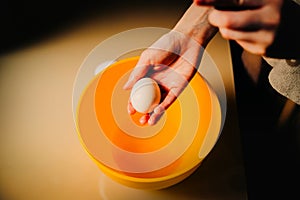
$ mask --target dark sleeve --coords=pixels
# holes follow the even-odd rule
[[[267,56],[270,57],[276,58],[295,59],[300,58],[300,32],[299,28],[300,10],[300,5],[295,2],[291,0],[284,0],[284,3],[282,9],[282,17],[276,37],[274,42],[267,50]]]

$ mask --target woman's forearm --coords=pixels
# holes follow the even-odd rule
[[[193,3],[184,14],[180,20],[178,22],[173,29],[173,30],[181,32],[197,41],[201,46],[205,47],[217,32],[218,30],[217,28],[211,25],[208,21],[208,15],[214,7],[203,6],[199,6],[194,3]]]

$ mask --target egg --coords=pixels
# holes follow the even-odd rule
[[[148,78],[143,78],[137,81],[134,85],[131,91],[130,96],[130,100],[133,107],[137,112],[144,113],[149,113],[153,111],[155,107],[159,104],[161,97],[161,95],[159,87],[156,81],[152,79],[147,77]]]

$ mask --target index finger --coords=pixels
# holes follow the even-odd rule
[[[169,92],[165,98],[154,110],[151,114],[149,119],[148,122],[149,125],[153,125],[157,123],[157,122],[161,117],[165,111],[166,110],[167,110],[170,105],[177,99],[177,94],[176,96],[173,92]]]
[[[123,87],[123,89],[128,90],[126,89],[131,89],[135,83],[147,73],[149,66],[136,66],[131,73],[128,80]]]

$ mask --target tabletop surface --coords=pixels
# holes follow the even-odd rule
[[[47,200],[84,199],[94,200],[108,199],[168,199],[247,199],[246,185],[237,120],[233,75],[231,64],[229,44],[218,35],[212,40],[207,49],[214,58],[223,78],[227,97],[227,112],[225,124],[220,138],[212,151],[197,170],[190,177],[178,184],[167,189],[156,191],[145,191],[128,188],[112,181],[103,174],[88,156],[81,145],[74,125],[72,109],[72,96],[74,80],[82,62],[92,49],[102,41],[114,34],[134,27],[155,26],[169,28],[175,23],[180,15],[174,11],[170,11],[166,17],[162,14],[150,17],[148,13],[126,13],[126,19],[122,16],[107,16],[106,21],[101,18],[94,18],[44,40],[18,50],[1,55],[0,60],[0,107],[1,111],[0,120],[0,199],[32,200],[39,199]]]

